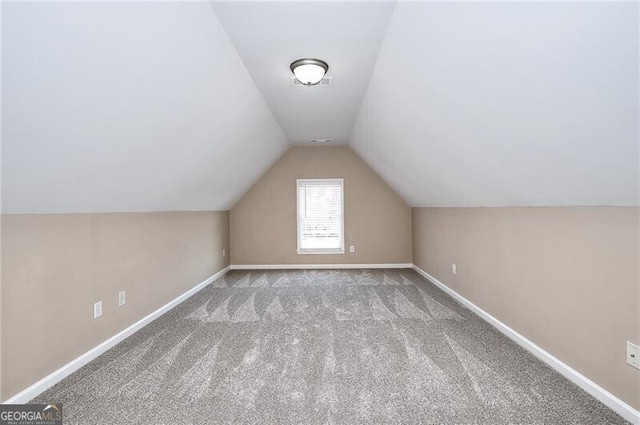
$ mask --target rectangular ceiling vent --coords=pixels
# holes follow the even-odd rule
[[[303,84],[296,78],[292,76],[290,78],[290,85],[296,87],[327,87],[332,85],[332,81],[333,77],[325,77],[317,84],[313,86],[307,86]]]
[[[310,139],[310,143],[319,144],[324,144],[331,143],[332,141],[332,139],[327,138],[325,139]]]

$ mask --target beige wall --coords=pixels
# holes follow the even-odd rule
[[[274,165],[244,196],[230,211],[231,243],[231,259],[233,265],[300,264],[341,264],[408,263],[412,262],[411,245],[411,208],[391,189],[347,146],[319,146],[315,147],[292,147]],[[297,244],[296,213],[296,182],[297,178],[344,178],[345,208],[345,241],[346,253],[341,255],[300,255],[296,253]],[[356,253],[348,253],[348,245],[356,245]]]
[[[415,264],[495,317],[635,408],[640,408],[640,371],[626,364],[626,340],[640,344],[639,268],[638,225],[640,211],[636,208],[594,208],[413,208],[413,252]],[[451,263],[457,263],[457,275],[451,274]]]
[[[4,399],[2,395],[3,393],[2,387],[3,389],[2,382],[3,378],[2,371],[2,339],[3,341],[2,334],[3,336],[2,329],[2,317],[3,313],[2,308],[2,251],[2,222],[0,219],[0,401],[1,403]],[[1,165],[1,159],[0,162]],[[0,202],[1,205],[1,199]],[[0,209],[1,212],[1,206]]]
[[[228,212],[169,212],[163,213],[63,214],[27,215],[2,215],[2,356],[3,400],[15,394],[147,315],[228,265],[228,256],[222,259],[221,250],[228,247]],[[93,302],[103,300],[103,317],[93,320]],[[127,304],[122,307],[117,307],[117,292],[127,290]]]

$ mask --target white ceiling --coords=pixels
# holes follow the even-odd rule
[[[351,146],[413,206],[481,206],[638,205],[639,185],[638,92],[638,4],[590,2],[570,3],[402,3],[397,4],[351,139]]]
[[[193,210],[228,209],[292,143],[307,143],[309,138],[333,138],[336,143],[347,143],[413,206],[443,206],[638,205],[639,186],[638,103],[638,3],[568,2],[551,3],[343,2],[172,3],[140,2],[42,2],[34,3],[2,3],[2,203],[4,213]],[[329,61],[333,87],[290,87],[288,63],[302,56],[316,56]]]
[[[123,2],[85,3],[42,3],[4,3],[2,14],[3,127],[2,132],[2,204],[4,213],[79,212],[181,210],[220,210],[229,208],[287,148],[288,142],[216,18],[208,3],[145,3]]]
[[[337,144],[347,142],[373,69],[395,3],[387,2],[212,2],[213,8],[248,70],[289,140],[295,144],[308,144],[311,138],[331,138]],[[326,76],[333,78],[331,87],[291,87],[289,64],[302,57],[316,57],[327,61],[330,68]]]

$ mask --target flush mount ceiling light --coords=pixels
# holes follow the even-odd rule
[[[291,63],[290,68],[299,82],[305,85],[316,85],[322,80],[329,67],[327,63],[319,59],[307,58],[302,58]]]

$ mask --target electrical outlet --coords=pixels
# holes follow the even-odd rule
[[[349,252],[351,253],[355,253],[355,246],[353,245],[352,244],[349,248]]]
[[[457,265],[454,263],[452,263],[451,266],[451,271],[453,275],[457,274]]]
[[[627,363],[635,368],[640,369],[640,346],[634,344],[628,341],[627,342]]]
[[[222,252],[222,257],[225,257],[226,255],[226,251],[223,247]]]
[[[94,303],[94,319],[98,318],[98,317],[102,316],[102,301],[97,301],[99,302]]]
[[[126,304],[126,291],[120,291],[118,294],[118,306],[122,306]]]

